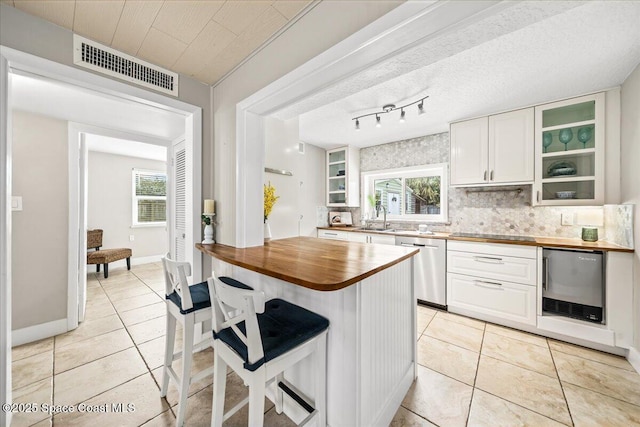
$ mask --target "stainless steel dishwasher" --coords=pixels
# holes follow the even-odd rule
[[[414,276],[415,292],[418,302],[424,303],[442,308],[446,308],[446,240],[442,239],[434,239],[415,237],[395,236],[395,244],[398,246],[416,247],[420,249],[419,254],[414,257]]]

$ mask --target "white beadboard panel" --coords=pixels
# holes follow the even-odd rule
[[[412,262],[408,260],[342,290],[327,292],[315,291],[223,262],[213,257],[211,266],[216,274],[230,276],[256,289],[264,291],[268,299],[281,298],[324,316],[330,320],[327,350],[327,391],[328,425],[345,427],[389,424],[409,386],[413,377],[415,354],[415,308],[413,303]],[[285,373],[285,378],[309,397],[313,397],[314,389],[313,367],[311,359],[301,361],[297,366]],[[285,412],[295,422],[299,422],[307,415],[295,405],[288,405],[285,400]]]
[[[387,403],[390,398],[390,391],[395,390],[409,371],[413,370],[415,338],[413,331],[413,324],[415,320],[412,278],[412,265],[409,261],[398,264],[364,280],[359,287],[359,297],[361,330],[359,355],[360,363],[360,386],[358,403],[360,415],[359,426],[380,425],[382,421],[390,422],[391,418],[382,413],[387,408]]]

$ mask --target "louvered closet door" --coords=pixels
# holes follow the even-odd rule
[[[187,175],[185,142],[183,141],[173,146],[173,159],[172,163],[173,189],[173,196],[174,202],[173,207],[174,211],[173,232],[171,254],[173,258],[179,261],[185,261],[186,259],[186,197],[186,183]]]

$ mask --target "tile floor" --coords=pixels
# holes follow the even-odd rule
[[[392,426],[511,426],[520,425],[543,426],[640,426],[640,377],[625,359],[561,342],[424,307],[418,307],[418,378],[407,394],[393,421]],[[165,331],[164,285],[160,263],[111,270],[109,279],[89,273],[86,321],[75,331],[12,349],[14,401],[50,405],[83,405],[99,410],[103,404],[132,404],[136,411],[122,413],[109,412],[59,413],[52,417],[42,411],[14,414],[13,426],[172,426],[175,422],[177,391],[172,385],[166,399],[158,397]],[[212,392],[211,377],[190,386],[186,426],[209,426]],[[227,406],[231,407],[246,396],[246,389],[235,374],[230,373],[227,379]],[[265,407],[265,426],[289,426],[294,424],[286,416],[277,414],[270,401]],[[194,355],[194,372],[212,364],[212,353],[210,349]],[[244,409],[228,420],[227,425],[247,425],[247,415]],[[176,345],[181,344],[181,334],[178,330]]]

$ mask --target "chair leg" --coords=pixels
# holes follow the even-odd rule
[[[249,381],[249,408],[248,425],[252,427],[262,427],[264,422],[264,413],[265,387],[264,366],[262,366],[254,373]]]
[[[279,383],[283,380],[284,376],[282,372],[275,377],[275,409],[277,414],[281,414],[283,411],[283,390],[279,387]]]
[[[100,264],[98,264],[100,263],[96,264],[96,272],[99,273],[100,271]]]
[[[327,332],[318,341],[317,347],[315,351],[316,366],[315,393],[315,407],[318,412],[319,421],[318,421],[317,425],[323,427],[327,426],[326,395],[326,387],[327,379],[326,375],[327,363],[326,345],[327,341]]]
[[[185,418],[188,392],[190,384],[191,368],[193,355],[194,323],[195,318],[192,312],[185,316],[185,321],[183,325],[182,371],[179,388],[179,394],[178,413],[176,419],[176,426],[182,426]]]
[[[221,427],[222,425],[224,414],[224,407],[226,383],[227,365],[223,359],[217,355],[214,349],[214,367],[213,390],[212,415],[211,427]]]
[[[105,263],[104,266],[104,277],[105,279],[108,278],[108,263]]]
[[[127,269],[129,270],[131,269],[130,258],[131,257],[127,257],[126,259]]]
[[[168,308],[166,311],[166,326],[165,349],[162,384],[161,387],[161,397],[166,397],[168,389],[169,379],[168,369],[171,367],[173,359],[176,330],[176,320],[171,313],[170,315]]]

